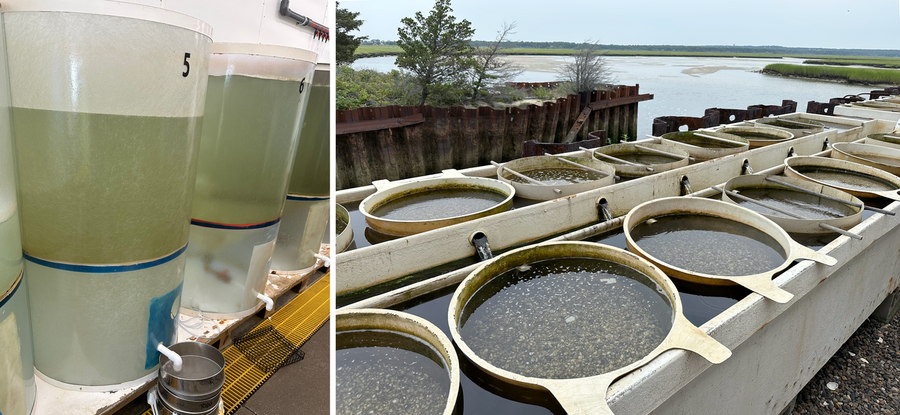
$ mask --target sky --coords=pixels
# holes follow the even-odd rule
[[[510,39],[524,41],[558,41],[579,42],[590,40],[605,44],[638,45],[728,45],[755,46],[770,45],[800,47],[869,49],[900,49],[900,0],[765,0],[745,1],[723,0],[515,0],[452,0],[451,5],[457,20],[468,19],[476,31],[473,40],[492,40],[503,23],[516,22],[517,29]],[[357,18],[365,20],[359,31],[352,34],[367,36],[371,39],[396,40],[400,20],[421,11],[426,16],[434,4],[434,0],[339,0],[339,7],[361,13]]]

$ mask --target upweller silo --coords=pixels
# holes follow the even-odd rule
[[[316,69],[297,148],[280,228],[270,268],[278,270],[300,270],[313,266],[316,261],[314,254],[318,253],[326,230],[330,204],[330,97],[330,72],[328,64],[318,64]]]
[[[259,295],[264,293],[271,257],[281,218],[294,153],[315,67],[316,53],[280,46],[237,43],[213,43],[210,60],[209,83],[191,223],[190,242],[187,253],[183,307],[186,313],[202,312],[214,316],[239,316],[252,313],[260,302]]]
[[[16,176],[13,152],[11,123],[9,116],[9,91],[5,44],[1,18],[0,21],[0,414],[11,415],[28,415],[32,411],[35,400],[35,385],[33,367],[33,351],[27,287],[23,272],[23,263],[19,219],[16,196]]]
[[[3,0],[2,5],[6,26],[15,143],[19,176],[23,245],[32,313],[37,374],[51,384],[68,389],[97,390],[116,389],[154,377],[158,361],[157,345],[173,343],[183,281],[184,251],[186,247],[206,87],[211,28],[195,18],[152,7],[101,0],[49,0],[45,1]]]
[[[32,328],[29,316],[28,288],[26,279],[19,274],[11,289],[0,295],[0,413],[7,415],[27,415],[31,413],[35,402],[35,383],[33,367]]]

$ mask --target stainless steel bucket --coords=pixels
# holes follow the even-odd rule
[[[148,393],[148,399],[156,415],[209,415],[221,413],[221,393],[224,382],[224,374],[225,358],[219,350],[206,344],[194,342],[182,342],[168,347],[183,358],[183,367],[176,372],[172,360],[164,354],[160,356],[157,385]]]
[[[195,342],[181,342],[168,347],[173,351],[179,354],[184,360],[184,366],[181,371],[173,371],[171,360],[164,355],[160,356],[158,384],[179,397],[195,400],[205,400],[219,394],[224,384],[224,372],[225,358],[219,350],[206,344]],[[210,366],[210,370],[205,370],[195,367],[190,367],[192,362],[205,364]],[[209,361],[219,367],[217,371],[212,370]]]
[[[153,415],[224,415],[224,410],[220,396],[216,398],[215,405],[211,408],[202,412],[192,412],[176,409],[169,405],[169,403],[162,398],[160,391],[166,389],[155,384],[148,392],[148,403],[150,404]]]

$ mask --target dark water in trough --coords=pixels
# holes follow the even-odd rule
[[[671,304],[661,287],[646,275],[630,267],[609,261],[589,258],[560,258],[538,261],[503,272],[478,289],[465,305],[462,312],[460,334],[472,350],[481,358],[495,366],[528,377],[559,379],[580,378],[611,372],[641,359],[659,345],[671,329],[673,318]]]
[[[466,415],[520,414],[527,415],[566,414],[549,393],[515,387],[496,380],[490,375],[471,364],[465,356],[460,353],[460,359],[463,371],[461,378],[462,402],[459,413]],[[751,292],[741,287],[710,287],[673,280],[679,291],[685,317],[698,327],[745,297]],[[391,308],[404,311],[427,319],[450,336],[448,318],[449,303],[457,285],[453,285],[426,295],[420,296]],[[595,242],[626,249],[625,235],[621,227],[586,239],[587,242]]]
[[[338,333],[336,337],[336,395],[337,415],[378,414],[439,415],[443,413],[450,388],[449,372],[443,359],[430,345],[406,335],[384,330],[358,330]]]
[[[580,169],[558,168],[541,168],[543,169],[525,170],[517,172],[533,179],[549,185],[562,185],[583,183],[597,180],[604,177],[597,173]],[[530,182],[514,175],[509,175],[509,179],[514,182],[532,184]]]
[[[862,173],[852,172],[845,170],[826,167],[812,166],[795,166],[794,169],[798,172],[810,178],[826,184],[862,191],[885,191],[897,189],[897,186],[881,178]]]
[[[647,220],[635,226],[631,231],[631,236],[640,248],[658,260],[670,265],[686,270],[711,275],[734,276],[753,275],[775,269],[783,263],[788,256],[782,247],[769,235],[748,225],[714,216],[687,214],[661,216]]]
[[[833,219],[852,215],[856,213],[853,208],[845,204],[820,198],[820,197],[793,190],[779,189],[768,187],[740,187],[733,190],[744,196],[799,215],[809,219]],[[784,214],[753,203],[734,198],[738,205],[765,215],[776,216],[786,218],[790,216]]]
[[[395,220],[426,220],[450,218],[475,213],[494,207],[508,197],[504,194],[483,189],[469,188],[450,188],[445,189],[417,192],[386,201],[378,205],[372,210],[371,215],[381,218]]]

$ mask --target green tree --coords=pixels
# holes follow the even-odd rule
[[[336,48],[336,55],[335,59],[337,65],[348,65],[354,62],[355,58],[353,54],[362,41],[368,39],[367,35],[359,37],[349,34],[349,32],[358,31],[359,27],[363,24],[363,20],[357,19],[359,12],[352,12],[345,8],[340,8],[338,1],[336,4],[336,28],[337,32],[335,48]]]
[[[473,49],[470,43],[474,31],[467,20],[456,22],[456,18],[451,14],[450,0],[436,0],[433,8],[428,16],[424,17],[421,12],[417,12],[414,18],[405,18],[401,20],[402,25],[398,30],[399,39],[396,44],[404,50],[394,61],[398,67],[410,71],[421,89],[420,105],[424,105],[432,90],[444,84],[464,84],[466,75],[473,64]]]

